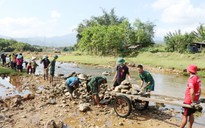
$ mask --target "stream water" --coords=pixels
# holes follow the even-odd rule
[[[188,77],[174,75],[172,74],[152,73],[153,76],[155,80],[155,93],[165,95],[179,97],[184,97],[184,93],[186,88],[186,84]],[[108,83],[111,87],[112,83],[111,81],[112,79],[114,74],[115,68],[108,68],[91,66],[72,64],[74,63],[57,63],[56,66],[56,74],[63,74],[66,76],[71,73],[73,72],[80,73],[84,73],[90,75],[102,75],[102,72],[107,71],[111,72],[111,76],[107,76],[108,82]],[[15,88],[20,85],[14,85],[14,86],[10,83],[11,79],[9,77],[7,78],[0,78],[0,96],[5,96],[6,92],[5,92],[8,87],[12,89],[12,88],[16,89]],[[197,117],[196,116],[195,127],[199,126],[200,127],[205,127],[205,115],[204,113],[205,111],[204,109],[201,115]],[[139,85],[139,79],[138,74],[135,70],[130,72],[132,79],[132,83],[138,83]],[[29,93],[29,90],[23,90],[19,91],[17,90],[12,94],[22,94]],[[166,105],[167,108],[173,108],[177,110],[177,111],[181,111],[181,109],[183,108],[170,105]],[[36,74],[42,74],[42,64],[39,64],[39,66],[37,69]],[[181,118],[181,114],[176,115],[176,117],[180,119]],[[204,82],[205,84],[205,79],[202,79],[202,87]],[[202,104],[203,108],[205,109],[205,104]]]

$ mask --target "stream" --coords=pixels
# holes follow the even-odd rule
[[[155,89],[154,93],[171,96],[180,97],[184,97],[184,94],[188,77],[171,74],[156,73],[152,73],[153,77],[155,81]],[[55,74],[64,74],[64,76],[68,76],[66,75],[73,73],[71,72],[82,73],[89,75],[102,75],[102,72],[106,71],[111,72],[111,76],[106,76],[108,80],[108,85],[112,86],[112,82],[111,82],[114,75],[115,69],[116,68],[108,68],[93,66],[82,65],[78,65],[73,63],[61,63],[57,62],[56,65],[56,70]],[[12,91],[10,95],[20,94],[21,95],[26,94],[30,92],[29,90],[18,90],[18,85],[12,85],[11,79],[10,77],[2,78],[0,76],[0,98],[2,95],[2,97],[6,96],[6,89],[8,92],[8,88],[12,90],[12,88],[16,90]],[[205,127],[205,123],[204,118],[205,120],[205,113],[204,115],[205,109],[205,104],[202,104],[204,110],[202,112],[198,117],[195,117],[195,122],[194,127],[200,126],[201,127]],[[132,83],[139,84],[139,79],[138,74],[135,69],[135,71],[130,71],[131,76],[132,80]],[[42,71],[43,67],[38,61],[39,66],[37,67],[36,74],[42,74],[43,70]],[[180,107],[169,105],[164,106],[167,108],[173,108],[177,110],[177,111],[181,111],[183,109]],[[175,118],[181,119],[181,114],[177,114]],[[203,77],[202,82],[202,87],[204,82],[205,84],[205,79]],[[154,106],[154,103],[150,104]],[[204,97],[205,97],[205,96],[201,96]]]

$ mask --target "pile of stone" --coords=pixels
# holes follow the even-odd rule
[[[118,93],[122,93],[136,95],[140,92],[140,89],[139,85],[135,84],[131,84],[128,80],[123,80],[125,81],[122,81],[120,85],[116,87],[115,88],[115,92]]]
[[[120,85],[116,87],[115,88],[115,92],[126,93],[127,94],[131,94],[131,90],[132,86],[131,83],[127,80],[123,80],[125,81],[122,81]]]

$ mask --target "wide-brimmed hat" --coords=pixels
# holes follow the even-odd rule
[[[187,71],[188,71],[195,74],[197,73],[197,66],[193,64],[191,64],[187,67]]]
[[[36,58],[37,57],[32,57],[31,60],[35,60]]]
[[[125,63],[125,59],[121,58],[118,58],[117,60],[117,64],[124,64]]]
[[[84,74],[80,74],[76,76],[78,77],[78,78],[82,80],[87,80],[87,76]]]

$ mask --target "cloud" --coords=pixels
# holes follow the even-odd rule
[[[51,14],[51,18],[56,19],[60,18],[61,16],[61,14],[56,10],[52,10]]]
[[[25,37],[44,36],[55,36],[60,34],[58,33],[57,33],[56,29],[58,25],[58,19],[59,19],[61,15],[58,11],[54,10],[51,12],[50,19],[46,20],[42,20],[37,17],[23,17],[19,18],[9,17],[5,17],[1,19],[0,20],[0,35],[2,35],[14,37]]]
[[[43,21],[36,17],[22,18],[5,17],[5,18],[0,19],[0,35],[3,35],[15,37],[24,37],[41,36],[50,36],[54,35],[55,23],[51,21],[53,20]]]
[[[162,11],[161,15],[161,19],[164,23],[168,23],[192,25],[198,23],[198,24],[201,23],[205,22],[205,16],[204,18],[205,12],[205,8],[203,7],[194,7],[190,0],[158,0],[152,4],[152,7],[155,9],[160,10]]]
[[[197,7],[196,8],[190,0],[157,0],[152,4],[152,8],[160,12],[160,17],[159,22],[160,20],[160,26],[156,27],[156,31],[155,36],[158,37],[162,37],[168,33],[169,32],[174,32],[179,30],[180,29],[182,33],[194,31],[200,24],[201,23],[205,23],[205,16],[204,18],[205,13],[205,9],[203,6],[204,3],[198,3]]]

